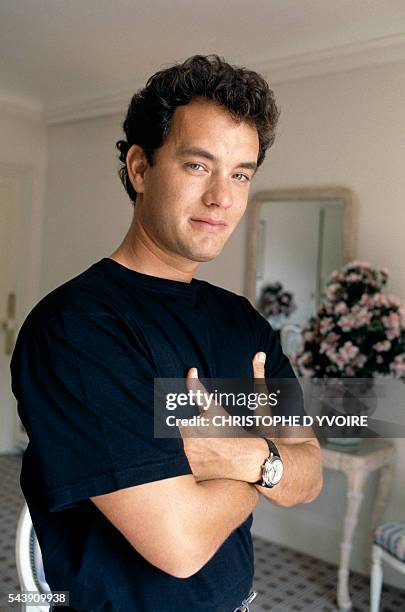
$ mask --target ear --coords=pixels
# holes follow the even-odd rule
[[[127,169],[129,178],[134,188],[137,193],[143,193],[144,189],[144,174],[149,164],[148,164],[144,150],[137,144],[131,146],[127,153],[126,160]]]

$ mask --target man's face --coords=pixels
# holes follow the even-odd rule
[[[167,255],[196,262],[209,261],[217,256],[240,220],[246,209],[250,183],[255,171],[259,147],[259,141],[256,128],[246,123],[237,123],[226,110],[207,100],[194,100],[187,105],[178,107],[173,116],[169,133],[163,145],[155,153],[155,164],[145,170],[142,198],[137,201],[135,212],[149,236]]]

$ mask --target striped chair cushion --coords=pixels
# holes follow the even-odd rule
[[[396,523],[392,522],[382,524],[377,527],[374,533],[374,543],[378,545],[401,561],[405,562],[405,522],[400,522]]]

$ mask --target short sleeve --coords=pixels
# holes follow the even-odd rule
[[[158,439],[154,437],[153,398],[153,380],[156,374],[147,352],[131,327],[125,320],[109,315],[60,314],[55,316],[39,330],[21,332],[11,363],[13,390],[18,402],[18,410],[30,440],[30,456],[35,464],[39,482],[51,511],[64,509],[90,497],[149,482],[191,473],[181,439]]]

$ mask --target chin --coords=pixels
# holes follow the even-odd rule
[[[201,263],[207,262],[211,261],[215,259],[217,255],[208,256],[204,256],[200,255],[202,256],[197,256],[193,257],[193,261],[195,261]]]
[[[209,251],[194,251],[190,253],[189,254],[189,258],[193,260],[194,261],[202,263],[211,261],[217,257],[221,252],[222,250],[222,246],[221,248],[214,251],[213,250]]]
[[[194,261],[199,262],[208,262],[214,259],[221,253],[226,242],[226,240],[207,240],[199,243],[189,244],[187,245],[188,257]]]

